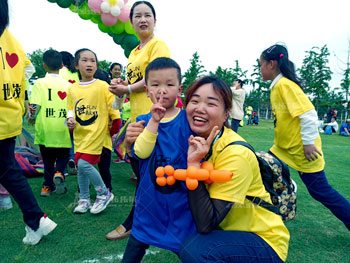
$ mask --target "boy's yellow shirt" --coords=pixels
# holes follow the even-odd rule
[[[0,38],[0,88],[0,140],[17,136],[17,135],[21,134],[22,126],[22,117],[25,112],[24,104],[25,94],[25,69],[31,62],[27,57],[21,45],[9,31],[6,28]]]

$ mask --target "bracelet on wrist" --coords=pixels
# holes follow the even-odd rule
[[[131,85],[129,83],[128,88],[129,94],[133,93],[132,92]]]

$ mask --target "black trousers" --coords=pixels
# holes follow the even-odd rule
[[[110,167],[111,163],[111,150],[110,150],[107,148],[103,147],[102,152],[100,157],[100,161],[98,164],[99,171],[103,181],[108,189],[111,191],[112,190],[111,179]]]
[[[128,216],[122,224],[126,229],[126,231],[130,230],[132,228],[134,212],[135,208],[135,204],[136,194],[140,181],[139,162],[139,160],[129,156],[131,167],[132,165],[132,169],[135,174],[137,178],[137,182],[135,191],[133,205],[131,210]]]
[[[14,156],[15,141],[15,137],[6,139],[0,141],[0,182],[8,191],[12,196],[19,206],[23,214],[24,221],[29,227],[35,231],[39,228],[40,219],[44,214],[40,208],[35,197],[34,196],[31,188],[28,183],[19,166]]]
[[[39,145],[44,165],[44,181],[43,185],[48,187],[52,190],[54,190],[54,184],[53,179],[54,173],[58,171],[59,172],[63,175],[67,165],[69,157],[69,154],[70,148],[56,148],[46,147],[43,145]],[[55,167],[55,163],[56,165],[56,170]]]

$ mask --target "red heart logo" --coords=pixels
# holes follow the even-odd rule
[[[63,100],[66,98],[67,94],[68,93],[64,92],[58,91],[58,95],[62,101]]]
[[[67,81],[73,84],[77,81],[74,80],[69,80]]]
[[[6,53],[6,59],[8,64],[12,69],[17,64],[19,59],[16,53],[11,54],[11,56],[7,51]]]

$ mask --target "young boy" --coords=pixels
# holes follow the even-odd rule
[[[181,81],[181,70],[176,62],[168,58],[157,58],[147,66],[145,74],[146,92],[154,104],[148,114],[139,116],[136,120],[145,122],[146,127],[134,143],[133,155],[140,160],[140,171],[141,177],[136,196],[132,230],[123,258],[123,262],[140,262],[147,248],[151,245],[178,252],[182,241],[186,236],[196,231],[192,216],[189,209],[187,197],[187,189],[184,183],[177,181],[174,185],[161,187],[156,182],[155,169],[160,166],[172,165],[175,169],[187,167],[187,157],[188,139],[191,133],[187,120],[185,111],[174,106],[175,101],[182,91]]]
[[[69,131],[64,122],[67,116],[66,105],[67,89],[70,84],[59,75],[59,70],[62,66],[62,56],[58,51],[52,50],[48,50],[43,55],[43,63],[44,69],[48,72],[45,77],[37,80],[34,85],[30,97],[31,109],[30,119],[35,119],[35,144],[39,144],[44,164],[44,181],[40,196],[48,197],[54,191],[58,194],[64,194],[67,190],[65,183],[64,171],[67,165],[69,156],[69,150],[72,146]]]

